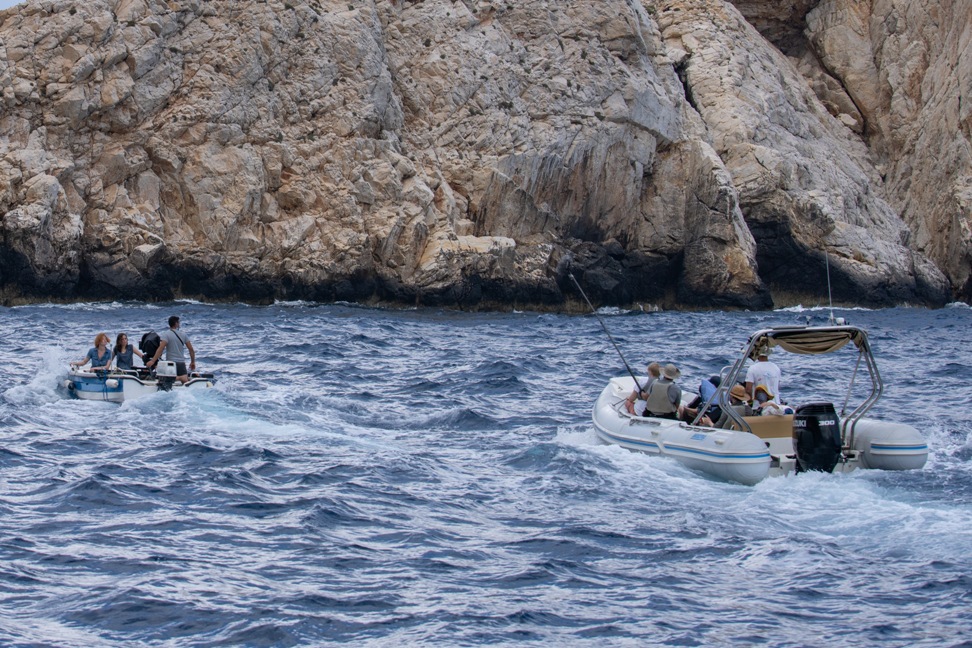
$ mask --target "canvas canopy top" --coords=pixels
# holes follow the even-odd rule
[[[759,331],[750,339],[748,357],[754,360],[765,350],[779,347],[789,352],[804,355],[817,355],[835,352],[852,341],[861,353],[869,350],[866,333],[862,329],[852,326],[843,325],[828,327],[781,327]]]

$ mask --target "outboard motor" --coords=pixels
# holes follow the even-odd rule
[[[176,363],[172,361],[160,361],[157,366],[156,375],[158,389],[162,391],[170,391],[176,379],[177,374]]]
[[[832,472],[841,457],[842,443],[838,416],[832,403],[809,403],[796,408],[793,425],[793,437],[797,458],[797,472],[815,471]]]

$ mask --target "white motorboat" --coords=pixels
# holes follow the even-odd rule
[[[594,404],[592,417],[600,441],[642,452],[671,457],[690,467],[717,478],[752,485],[767,477],[804,471],[846,472],[859,468],[894,470],[919,469],[927,463],[928,447],[920,433],[910,425],[863,418],[881,396],[883,385],[865,331],[855,326],[781,327],[762,330],[751,336],[740,359],[722,372],[721,384],[709,400],[699,407],[699,415],[690,423],[675,420],[630,415],[624,401],[635,388],[635,376],[613,377]],[[755,360],[761,350],[775,348],[802,355],[816,355],[834,352],[852,342],[858,350],[857,364],[850,378],[845,401],[839,414],[832,403],[808,403],[795,407],[795,414],[743,417],[729,407],[728,390],[745,376],[746,360]],[[847,406],[858,370],[863,362],[871,378],[871,390],[861,403],[848,412]],[[732,419],[731,429],[718,429],[697,424],[712,404],[718,404]],[[695,396],[686,392],[683,396],[683,404]],[[648,378],[637,378],[638,385],[644,385]]]
[[[69,371],[69,377],[64,384],[70,393],[79,399],[115,402],[119,403],[162,391],[204,390],[213,387],[217,379],[212,374],[190,373],[188,383],[182,383],[176,379],[175,362],[160,361],[155,373],[145,369],[129,370],[93,371],[71,367]]]

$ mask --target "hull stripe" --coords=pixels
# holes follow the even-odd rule
[[[772,457],[768,451],[760,453],[722,453],[676,445],[666,444],[665,448],[681,452],[700,455],[707,457],[736,460],[739,459],[750,459],[767,460]],[[618,436],[611,433],[598,426],[597,429],[599,433],[618,443],[627,444],[652,448],[660,453],[662,450],[658,443]]]

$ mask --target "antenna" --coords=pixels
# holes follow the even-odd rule
[[[833,313],[832,297],[830,276],[829,267],[829,251],[825,248],[825,254],[826,272],[828,292],[828,298],[830,313],[830,317],[829,322],[832,326],[835,321]]]
[[[830,312],[829,323],[831,326],[836,325],[844,325],[846,322],[843,317],[835,318],[833,311],[832,297],[830,276],[829,267],[829,252],[825,249],[826,270],[828,291],[828,297]]]

